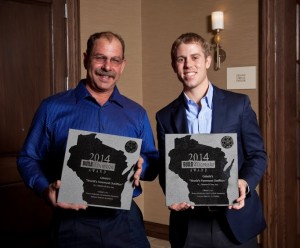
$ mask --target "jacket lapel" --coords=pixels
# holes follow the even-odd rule
[[[172,118],[175,124],[175,127],[176,129],[174,133],[188,133],[187,119],[185,109],[184,96],[182,92],[181,94],[174,103],[173,105],[172,112]]]
[[[224,126],[222,126],[226,119],[225,117],[226,113],[226,104],[224,104],[225,98],[223,92],[218,88],[214,86],[213,97],[213,102],[212,123],[211,133],[222,133],[223,127]]]

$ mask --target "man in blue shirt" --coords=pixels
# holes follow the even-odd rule
[[[257,248],[257,235],[265,229],[266,225],[260,200],[255,189],[259,183],[265,171],[267,164],[267,159],[262,138],[255,113],[252,108],[248,96],[220,89],[212,84],[208,79],[207,71],[211,63],[210,44],[197,34],[193,33],[184,33],[174,41],[171,50],[172,67],[183,86],[183,90],[179,97],[156,113],[158,146],[160,157],[160,173],[159,178],[162,189],[165,193],[165,134],[228,133],[237,133],[238,163],[238,178],[239,196],[235,204],[228,207],[207,207],[193,206],[185,202],[174,203],[170,207],[170,240],[172,248],[192,248],[223,247]]]
[[[55,209],[55,220],[53,246],[60,247],[84,248],[103,247],[130,247],[141,248],[150,247],[144,228],[142,213],[133,200],[130,211],[105,208],[91,207],[79,204],[60,203],[56,202],[69,129],[76,129],[142,139],[141,154],[136,166],[133,182],[135,186],[133,197],[140,195],[142,190],[138,180],[154,180],[157,174],[156,163],[158,155],[155,145],[153,134],[147,114],[143,107],[131,100],[120,94],[116,85],[125,67],[125,60],[124,55],[125,45],[123,39],[117,34],[110,32],[100,32],[90,36],[87,43],[87,49],[84,55],[84,65],[87,71],[86,79],[81,80],[75,89],[53,95],[43,100],[34,117],[31,127],[17,161],[19,171],[26,185],[46,199]]]

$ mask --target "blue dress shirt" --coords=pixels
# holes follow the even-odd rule
[[[99,105],[86,88],[82,79],[75,89],[53,95],[42,101],[35,115],[30,129],[22,149],[17,160],[18,169],[26,185],[41,194],[47,188],[50,183],[61,178],[61,174],[69,129],[75,129],[117,135],[142,139],[141,155],[144,160],[143,168],[141,176],[141,180],[152,180],[147,178],[149,166],[154,166],[158,156],[150,123],[146,112],[143,107],[119,93],[116,86],[111,97],[103,106]],[[134,189],[133,197],[138,196],[142,191],[141,186]]]
[[[191,134],[204,133],[210,133],[211,131],[212,113],[212,106],[213,88],[210,82],[209,85],[208,90],[206,94],[201,100],[201,107],[187,96],[188,95],[184,94],[185,98],[186,108],[186,112],[187,116],[189,133]]]

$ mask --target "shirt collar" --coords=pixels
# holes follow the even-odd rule
[[[82,79],[77,86],[75,90],[76,92],[76,102],[78,102],[86,98],[93,98],[92,96],[85,86],[84,81],[85,83],[85,79]],[[114,90],[108,101],[110,102],[114,102],[120,106],[122,107],[125,105],[121,102],[123,102],[123,98],[118,89],[116,85],[114,88]]]
[[[209,108],[212,109],[212,104],[213,92],[213,88],[211,83],[209,81],[209,86],[206,96],[206,101]]]
[[[200,100],[204,99],[207,104],[207,107],[211,109],[212,109],[212,104],[213,92],[213,88],[211,83],[209,81],[208,89],[206,95]],[[195,105],[195,102],[192,100],[184,93],[184,99],[187,110],[188,109],[190,108],[190,105]]]
[[[84,84],[84,80],[85,82],[84,78],[83,80],[81,80],[75,89],[76,101],[77,102],[78,102],[84,99],[85,98],[91,97],[91,95],[86,88]]]

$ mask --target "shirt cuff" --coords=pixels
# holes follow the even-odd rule
[[[248,184],[247,182],[246,191],[246,196],[250,191],[250,189]]]

